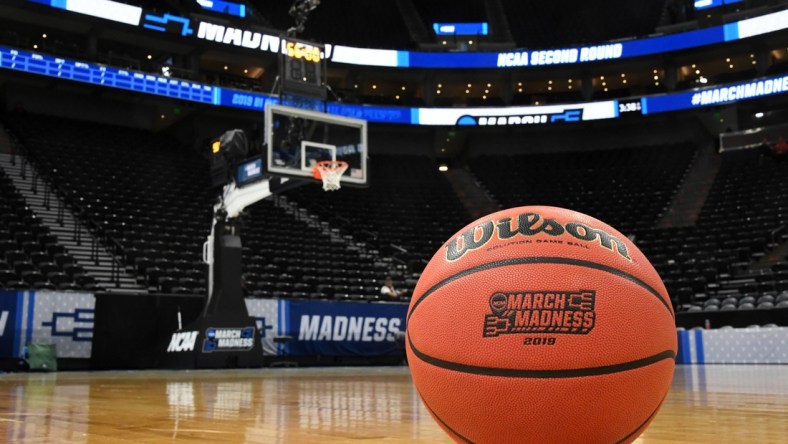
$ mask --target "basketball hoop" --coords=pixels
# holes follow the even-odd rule
[[[349,166],[347,162],[343,161],[320,161],[313,167],[313,177],[316,179],[322,179],[323,183],[323,189],[326,191],[333,191],[341,188],[340,182],[343,174]]]

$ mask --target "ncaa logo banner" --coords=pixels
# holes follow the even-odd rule
[[[320,301],[294,301],[288,301],[288,313],[287,334],[295,339],[288,345],[287,355],[368,356],[394,355],[403,353],[404,348],[401,338],[405,330],[406,304],[378,304]]]

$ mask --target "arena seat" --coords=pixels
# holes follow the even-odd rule
[[[587,152],[571,152],[496,156],[486,155],[476,158],[470,165],[473,172],[504,207],[527,205],[547,205],[570,208],[595,217],[610,224],[626,234],[636,234],[640,230],[654,227],[675,193],[695,151],[693,145],[679,144],[672,146],[637,147]]]
[[[49,233],[48,227],[43,226],[26,204],[24,199],[4,170],[0,169],[0,258],[3,262],[0,266],[0,286],[8,288],[55,289],[60,285],[66,285],[74,282],[67,275],[65,279],[58,278],[56,283],[50,281],[50,276],[63,270],[63,263],[57,261],[63,247],[57,243],[57,237]]]
[[[732,305],[726,296],[745,295],[738,302],[738,309],[752,309],[760,304],[759,297],[786,289],[788,278],[781,260],[766,268],[751,268],[785,240],[773,237],[772,230],[788,223],[788,194],[781,185],[788,174],[788,163],[771,161],[753,149],[721,154],[722,165],[702,208],[696,226],[667,228],[657,228],[656,223],[670,203],[670,199],[680,183],[694,151],[691,146],[679,145],[671,147],[654,148],[650,159],[647,153],[649,149],[614,150],[606,152],[504,156],[482,156],[472,164],[473,171],[503,205],[544,204],[569,207],[605,220],[625,233],[634,235],[636,243],[651,259],[678,307],[691,307],[704,296],[716,296],[727,301],[715,306]],[[549,180],[560,174],[562,181]],[[616,169],[619,159],[625,167]],[[663,176],[654,172],[668,172]]]
[[[338,193],[325,193],[318,187],[304,187],[295,190],[287,196],[339,229],[337,234],[364,241],[367,247],[393,258],[396,264],[417,275],[442,243],[472,219],[447,180],[437,168],[437,161],[425,156],[412,156],[372,155],[369,168],[370,186],[364,189],[345,187]],[[362,275],[374,277],[377,281],[369,284],[380,284],[386,274],[392,274],[395,270],[382,266]],[[339,276],[361,278],[358,272],[365,268],[351,267]],[[405,279],[394,279],[401,288],[411,291],[416,283],[406,284]],[[377,288],[366,284],[364,292],[372,297],[377,294]]]
[[[468,163],[477,179],[505,207],[533,204],[563,206],[592,215],[633,236],[637,245],[651,258],[679,310],[721,310],[765,308],[787,302],[777,294],[788,289],[788,260],[753,267],[787,239],[772,232],[788,222],[788,194],[781,182],[788,174],[788,162],[774,162],[754,150],[721,154],[722,164],[694,227],[657,228],[697,151],[691,143],[582,152],[479,156]],[[285,197],[328,224],[316,225],[269,199],[253,206],[241,220],[246,292],[252,296],[378,300],[380,283],[386,274],[393,274],[400,287],[412,291],[421,268],[445,240],[472,219],[433,158],[423,156],[401,155],[372,155],[368,189],[345,187],[338,193],[325,193],[315,184],[290,191]],[[202,245],[209,231],[214,194],[209,190],[207,161],[168,137],[144,131],[29,114],[8,123],[23,142],[34,165],[90,229],[105,245],[117,245],[126,265],[154,290],[184,293],[204,292],[206,266],[201,261]],[[95,288],[95,281],[65,253],[56,236],[37,223],[8,181],[0,177],[0,207],[0,281],[11,287]],[[354,247],[354,242],[363,242],[363,248]]]

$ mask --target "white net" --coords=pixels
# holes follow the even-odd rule
[[[323,182],[323,189],[326,191],[333,191],[341,188],[341,177],[348,167],[348,163],[341,161],[325,161],[317,163],[316,168]]]

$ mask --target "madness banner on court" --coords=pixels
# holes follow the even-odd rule
[[[285,309],[286,321],[284,325],[286,335],[292,337],[292,341],[285,346],[285,354],[298,356],[313,355],[344,356],[376,356],[401,354],[403,350],[401,335],[405,330],[406,304],[377,304],[321,301],[287,301]]]

